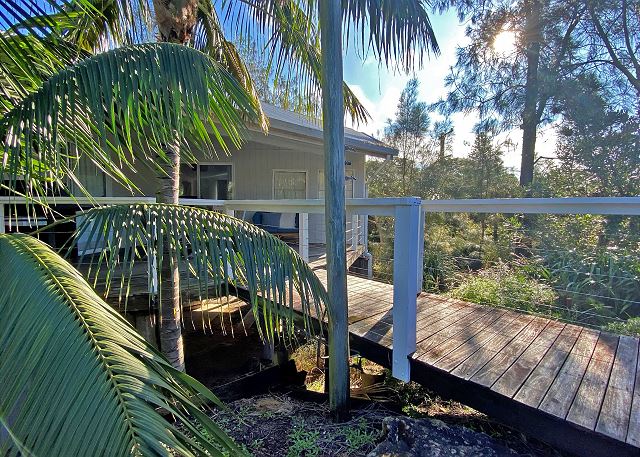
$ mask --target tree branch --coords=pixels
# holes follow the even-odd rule
[[[636,90],[640,91],[640,79],[636,77],[623,65],[615,51],[612,44],[602,26],[592,6],[590,9],[590,15],[598,35],[603,42],[612,60],[612,64],[626,76],[629,81],[634,87]]]
[[[636,72],[636,77],[640,79],[640,63],[635,55],[635,51],[632,46],[630,36],[628,25],[627,8],[628,4],[628,0],[623,0],[622,7],[623,30],[624,32],[625,45],[629,54],[629,56],[632,62]]]

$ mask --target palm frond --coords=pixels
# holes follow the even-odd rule
[[[62,17],[65,0],[6,0],[5,8],[0,9],[0,115],[5,114],[19,100],[36,89],[55,72],[74,62],[81,54],[77,47],[65,40],[57,23],[53,18],[56,14]]]
[[[168,161],[165,151],[166,144],[181,140],[181,153],[190,162],[196,160],[190,150],[195,148],[211,156],[216,154],[216,144],[227,150],[226,140],[239,147],[245,121],[257,121],[260,111],[259,104],[232,75],[209,57],[191,48],[165,43],[128,46],[91,57],[53,75],[35,92],[29,94],[0,119],[0,137],[4,144],[0,180],[8,179],[14,187],[18,176],[23,174],[32,195],[44,195],[53,184],[64,188],[63,177],[76,181],[74,170],[78,160],[84,156],[118,182],[130,188],[135,187],[122,170],[135,170],[135,160],[161,167],[157,159]]]
[[[201,301],[209,298],[229,296],[237,289],[247,290],[261,337],[271,340],[280,336],[280,321],[286,322],[285,335],[292,336],[294,321],[299,320],[295,311],[301,311],[304,327],[312,334],[316,326],[310,318],[317,317],[321,323],[327,298],[325,289],[311,269],[296,252],[279,239],[247,222],[215,211],[178,205],[135,205],[121,205],[95,208],[83,213],[69,250],[77,249],[82,239],[80,263],[89,265],[88,277],[95,285],[104,280],[106,295],[111,284],[119,285],[120,300],[126,306],[135,262],[143,262],[145,274],[150,270],[149,291],[155,293],[154,284],[163,285],[167,280],[163,275],[168,266],[178,265],[182,290],[195,290],[195,297]],[[160,286],[157,302],[162,305]],[[86,251],[98,251],[92,254],[82,255]]]
[[[177,371],[114,310],[99,297],[75,269],[43,243],[29,235],[0,235],[0,263],[12,266],[1,270],[0,277],[0,380],[3,389],[0,398],[0,454],[9,456],[26,455],[66,456],[71,455],[170,455],[170,450],[180,455],[239,455],[241,451],[203,412],[204,401],[219,402],[213,394],[188,375]],[[180,428],[163,418],[157,408],[170,413],[184,425]]]
[[[240,0],[224,0],[222,4],[222,16],[226,22],[234,27],[239,37],[257,37],[269,58],[275,81],[283,81],[282,86],[299,88],[304,96],[307,114],[317,115],[317,106],[320,99],[322,74],[320,38],[315,18],[315,10],[306,2],[290,0],[282,2],[269,0],[254,2],[244,2]],[[346,83],[343,83],[345,110],[356,123],[366,122],[370,115]]]
[[[320,62],[319,30],[317,26],[317,0],[264,0],[248,2],[241,0],[223,0],[222,5],[225,20],[236,28],[240,36],[263,37],[265,47],[271,55],[277,78],[284,75],[304,90],[307,99],[313,102],[319,98],[322,69]],[[422,65],[423,56],[431,52],[439,53],[439,48],[428,15],[428,3],[423,0],[347,0],[342,2],[345,34],[345,46],[355,45],[362,54],[371,53],[389,67],[408,72]],[[355,122],[367,121],[368,113],[345,83],[343,87],[345,99],[345,108]]]
[[[440,50],[431,23],[428,12],[430,5],[427,0],[348,0],[343,2],[343,13],[348,43],[350,34],[356,38],[356,42],[363,52],[371,50],[375,57],[385,62],[386,67],[395,67],[405,72],[409,72],[423,64],[423,57],[431,52],[439,54]],[[312,4],[321,0],[311,0]]]
[[[228,40],[226,36],[212,1],[208,0],[199,0],[197,22],[190,45],[204,53],[220,64],[231,73],[254,98],[260,101],[251,75],[233,42]],[[268,120],[265,114],[260,110],[260,125],[265,133],[268,129]]]

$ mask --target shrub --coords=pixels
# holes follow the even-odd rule
[[[546,314],[552,314],[553,307],[557,297],[553,289],[549,285],[531,278],[521,271],[512,269],[502,262],[492,267],[475,274],[465,275],[461,280],[459,286],[454,289],[451,294],[453,297],[480,304],[502,307],[514,308],[529,311],[542,312]]]
[[[454,261],[451,256],[442,251],[435,248],[430,248],[426,247],[424,252],[423,273],[423,287],[425,291],[432,292],[439,292],[446,291],[449,287],[456,271],[456,266]]]
[[[619,322],[609,323],[605,328],[605,330],[616,333],[626,335],[637,337],[640,337],[640,317],[635,317],[623,322]]]

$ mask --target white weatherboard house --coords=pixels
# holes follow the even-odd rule
[[[195,166],[184,164],[181,175],[183,197],[189,199],[218,200],[265,200],[324,199],[324,176],[323,135],[321,122],[311,120],[307,117],[264,103],[263,108],[270,121],[269,132],[267,136],[258,128],[249,127],[249,135],[241,149],[232,151],[229,155],[220,154],[216,159],[204,159]],[[390,159],[397,155],[397,150],[368,135],[349,128],[345,128],[346,161],[345,166],[345,190],[347,198],[366,198],[365,161],[367,156]],[[299,224],[298,215],[256,211],[235,212],[237,216],[261,225],[268,230],[281,236],[296,235]],[[130,192],[114,184],[85,164],[79,176],[93,196],[122,197],[130,196]],[[313,245],[320,246],[325,242],[323,214],[309,214],[308,219],[308,240],[313,258]],[[132,178],[146,196],[154,196],[157,185],[152,171],[144,167]],[[365,246],[364,226],[367,220],[360,218],[360,235]],[[353,218],[349,218],[347,226],[347,241],[356,246],[349,240]],[[296,236],[291,236],[292,241],[296,243]]]

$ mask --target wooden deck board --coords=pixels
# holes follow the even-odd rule
[[[519,333],[476,373],[471,377],[471,381],[488,387],[492,386],[497,380],[517,359],[531,344],[540,333],[542,332],[549,322],[547,319],[535,318]]]
[[[598,417],[611,372],[619,338],[609,334],[601,333],[594,352],[593,356],[590,361],[578,391],[567,416],[567,420],[591,430],[595,428]]]
[[[635,383],[638,354],[638,339],[625,336],[620,336],[609,381],[596,426],[596,431],[619,440],[626,440],[630,417]]]
[[[581,330],[579,327],[568,325],[563,328],[560,335],[531,374],[519,389],[513,398],[518,401],[537,409],[541,402],[563,365],[580,334]]]
[[[481,404],[492,405],[498,398],[530,414],[538,412],[532,420],[546,421],[552,416],[566,424],[571,433],[592,433],[585,438],[602,437],[602,455],[607,455],[611,440],[640,448],[640,367],[638,339],[618,336],[515,311],[477,305],[450,298],[423,293],[418,296],[416,313],[417,345],[412,362],[448,379],[444,384],[462,383],[460,389],[485,389],[498,397]],[[351,334],[389,352],[392,348],[393,322],[393,286],[349,275],[348,290]],[[575,446],[590,453],[590,445],[574,437]],[[552,436],[557,424],[552,421],[550,427]],[[323,282],[326,277],[320,269],[319,276]],[[427,382],[434,374],[420,378]],[[380,363],[389,363],[386,355]]]
[[[505,312],[499,318],[470,338],[464,341],[455,341],[445,343],[445,350],[455,345],[455,349],[449,352],[443,351],[442,348],[438,348],[426,357],[419,359],[426,362],[432,359],[439,368],[450,372],[455,371],[455,375],[467,380],[472,376],[519,332],[534,318],[530,316],[514,314]],[[513,333],[504,331],[509,327]],[[438,355],[442,356],[436,359]]]
[[[565,325],[558,322],[550,321],[543,331],[540,333],[532,343],[499,378],[492,387],[493,390],[501,394],[512,398],[518,390],[541,361],[549,349],[558,338]]]
[[[595,348],[599,336],[599,332],[583,329],[576,343],[569,354],[564,364],[551,385],[547,393],[540,404],[540,409],[548,413],[563,419],[565,418],[581,382]]]

